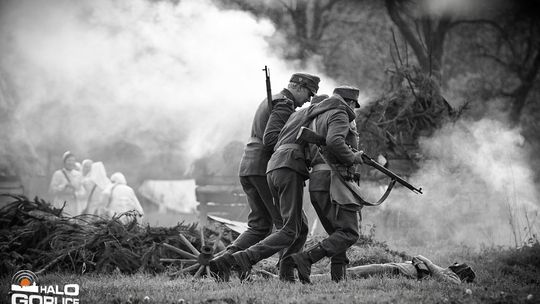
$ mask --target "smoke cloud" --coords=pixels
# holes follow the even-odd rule
[[[411,183],[422,186],[424,194],[420,195],[413,194],[403,187],[394,190],[385,204],[380,210],[367,210],[366,220],[370,222],[370,215],[376,217],[375,221],[382,230],[383,235],[399,235],[414,243],[422,245],[432,241],[442,241],[473,246],[483,245],[521,245],[540,232],[540,215],[538,207],[538,194],[533,181],[533,174],[528,162],[529,158],[519,129],[511,129],[500,121],[486,118],[478,121],[461,120],[456,123],[446,125],[429,138],[421,138],[420,147],[425,159],[416,174],[410,177]]]
[[[57,153],[69,149],[78,151],[81,157],[92,158],[91,151],[115,151],[113,143],[124,143],[133,160],[145,162],[167,153],[172,162],[167,165],[168,170],[180,166],[187,167],[192,160],[218,149],[233,140],[245,140],[248,136],[254,111],[265,96],[264,65],[270,66],[274,94],[287,84],[290,74],[297,71],[295,63],[282,60],[267,40],[276,33],[270,21],[257,20],[247,13],[231,10],[220,10],[209,1],[182,0],[176,4],[165,1],[153,2],[138,0],[128,2],[105,0],[80,1],[60,0],[44,1],[24,0],[4,2],[1,12],[0,26],[1,70],[9,80],[19,100],[18,115],[25,123],[34,144]],[[322,75],[322,91],[328,92],[334,84]],[[315,66],[306,72],[318,73]]]

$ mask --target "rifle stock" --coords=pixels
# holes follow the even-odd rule
[[[366,164],[373,167],[409,189],[415,193],[422,194],[422,188],[417,188],[410,184],[402,178],[390,170],[386,168],[380,164],[364,153],[362,155],[362,159],[364,162]],[[299,132],[297,136],[297,141],[302,141],[319,146],[326,146],[326,141],[324,137],[316,133],[312,130],[306,127],[302,127]],[[358,150],[351,148],[354,152],[358,152]]]

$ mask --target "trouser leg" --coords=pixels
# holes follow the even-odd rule
[[[345,251],[356,242],[359,236],[358,221],[357,212],[341,208],[340,206],[331,202],[329,192],[321,191],[310,192],[311,201],[324,229],[330,236],[321,242],[321,246],[331,258],[331,269],[330,271],[332,280],[338,282],[346,278],[346,267],[349,262]]]
[[[310,195],[312,203],[320,219],[322,224],[329,236],[321,242],[321,246],[326,250],[330,257],[345,251],[357,241],[359,237],[358,216],[358,212],[345,209],[339,205],[331,202],[329,192],[311,192]]]
[[[250,212],[248,216],[248,229],[237,238],[227,249],[229,252],[233,253],[237,251],[246,249],[262,240],[270,234],[274,225],[279,229],[282,225],[282,220],[278,209],[274,203],[267,181],[266,176],[241,176],[240,181],[247,198],[248,204],[250,208]]]
[[[284,249],[281,258],[280,256],[279,271],[279,277],[282,281],[295,282],[294,273],[295,263],[291,256],[296,253],[301,252],[302,249],[306,241],[309,230],[307,218],[304,212],[302,212],[300,232],[296,239],[294,241],[292,245]]]
[[[284,259],[289,258],[292,254],[300,252],[303,248],[307,239],[307,236],[309,232],[308,222],[305,214],[302,210],[301,212],[301,216],[299,224],[299,230],[295,240],[294,240],[293,244],[285,249],[282,258]]]
[[[248,216],[248,229],[243,233],[228,247],[226,252],[222,255],[213,259],[210,263],[212,271],[217,274],[219,280],[228,281],[230,274],[230,269],[236,266],[240,268],[241,278],[245,277],[249,274],[250,266],[250,261],[246,255],[242,255],[233,257],[234,253],[246,249],[262,240],[272,232],[273,224],[278,230],[282,225],[281,216],[278,209],[274,203],[267,181],[266,176],[243,176],[239,179],[246,195],[248,204],[250,208],[250,213]]]
[[[245,250],[251,260],[255,263],[295,244],[295,240],[300,236],[304,225],[307,227],[307,223],[303,223],[302,216],[302,204],[304,177],[294,171],[287,168],[279,168],[268,173],[267,177],[271,192],[275,202],[280,212],[283,222],[282,228],[276,231],[258,243]]]

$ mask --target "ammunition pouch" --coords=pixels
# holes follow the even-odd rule
[[[354,173],[353,181],[358,184],[359,184],[361,175],[359,174],[361,173],[355,172]]]
[[[334,165],[337,170],[338,173],[343,177],[345,181],[355,181],[355,173],[356,173],[353,166],[350,166],[348,167],[336,164],[337,165]]]

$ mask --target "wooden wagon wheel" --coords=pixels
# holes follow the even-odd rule
[[[204,236],[204,227],[201,228],[201,247],[199,252],[186,238],[183,234],[179,235],[181,241],[190,249],[191,253],[166,243],[160,244],[164,247],[180,255],[183,258],[179,259],[161,258],[160,261],[165,262],[180,263],[182,268],[178,271],[168,275],[172,277],[176,277],[182,274],[190,273],[195,270],[194,279],[199,278],[204,275],[210,277],[212,276],[209,265],[210,260],[221,253],[221,252],[216,253],[219,243],[223,236],[223,229],[219,234],[212,246],[206,244]]]

